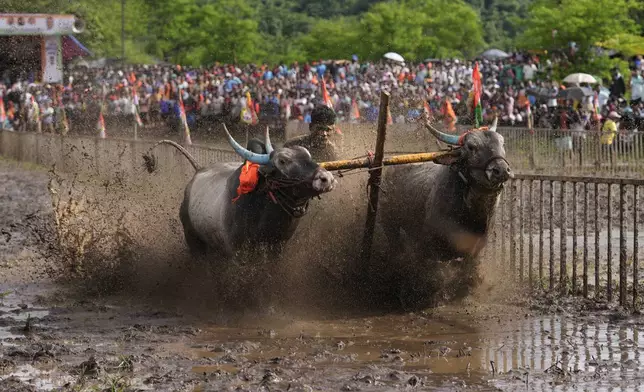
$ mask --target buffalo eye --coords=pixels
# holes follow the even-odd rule
[[[286,160],[283,158],[279,158],[279,160],[278,161],[280,165],[286,165]]]

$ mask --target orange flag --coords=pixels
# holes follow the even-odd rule
[[[321,84],[322,88],[322,96],[324,104],[329,107],[333,109],[333,104],[331,99],[327,90],[326,83],[323,79]]]
[[[354,100],[356,99],[352,99],[352,103],[351,118],[354,119],[358,119],[360,118],[360,114],[358,106],[356,101]]]
[[[326,83],[324,79],[322,79],[321,88],[322,86],[322,96],[324,104],[333,110],[334,110],[332,101],[327,90]],[[342,131],[336,125],[336,133],[341,135]]]

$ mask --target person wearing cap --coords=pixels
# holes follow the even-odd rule
[[[330,136],[336,132],[335,124],[337,118],[334,110],[324,105],[317,105],[311,113],[311,121],[309,125],[310,134],[297,137],[285,142],[284,147],[289,147],[300,146],[308,149],[313,160],[317,162],[333,161],[338,159],[338,147],[331,141]]]
[[[606,151],[609,158],[609,162],[613,162],[613,144],[615,137],[617,134],[617,120],[622,117],[615,111],[611,111],[601,130],[600,142],[602,146],[602,150]]]

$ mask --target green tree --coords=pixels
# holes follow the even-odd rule
[[[598,54],[595,48],[603,42],[611,42],[617,37],[631,37],[638,32],[639,26],[631,17],[635,9],[642,6],[632,1],[626,0],[539,0],[531,7],[528,18],[525,22],[525,29],[518,38],[517,44],[523,49],[545,49],[564,57],[568,60],[555,69],[555,77],[563,77],[570,72],[584,72],[607,78],[611,67],[624,67],[624,63],[617,60],[611,61],[604,56]],[[569,55],[569,46],[573,41],[577,49],[574,55]]]
[[[478,52],[483,47],[482,30],[479,15],[468,5],[460,0],[400,0],[402,1],[375,4],[362,18],[360,25],[360,53],[363,57],[375,59],[390,51],[398,52],[408,60],[421,60],[428,57],[469,56]],[[435,10],[449,10],[449,12],[435,12]]]
[[[314,25],[309,34],[301,38],[299,43],[305,54],[306,60],[326,58],[342,59],[346,58],[355,52],[363,43],[359,43],[358,22],[355,18],[338,18],[331,20],[320,20]]]
[[[201,21],[197,28],[200,34],[198,41],[205,50],[202,61],[206,63],[210,62],[245,63],[257,61],[258,48],[260,41],[256,11],[244,0],[218,0],[200,7]]]
[[[575,42],[579,50],[579,58],[589,54],[592,48],[599,42],[607,40],[619,34],[637,32],[638,27],[630,14],[636,3],[628,0],[540,0],[531,7],[528,18],[524,23],[525,29],[518,38],[518,43],[521,47],[529,49],[546,49],[567,48],[570,42]]]

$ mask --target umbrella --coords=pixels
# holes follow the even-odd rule
[[[585,87],[573,87],[562,90],[561,89],[557,95],[557,98],[562,99],[566,99],[566,100],[570,99],[579,100],[583,99],[585,97],[594,95],[592,89]]]
[[[398,62],[404,62],[404,58],[399,54],[394,52],[387,52],[383,57],[390,60]]]
[[[549,99],[557,97],[553,90],[545,87],[532,87],[534,88],[530,88],[526,89],[526,93],[540,99]]]
[[[489,49],[482,53],[481,57],[491,60],[504,59],[509,57],[511,56],[507,53],[501,50],[497,49]]]
[[[586,83],[590,83],[592,84],[597,83],[597,80],[591,75],[583,73],[575,73],[568,75],[565,79],[564,77],[563,82],[568,83],[575,84]]]

